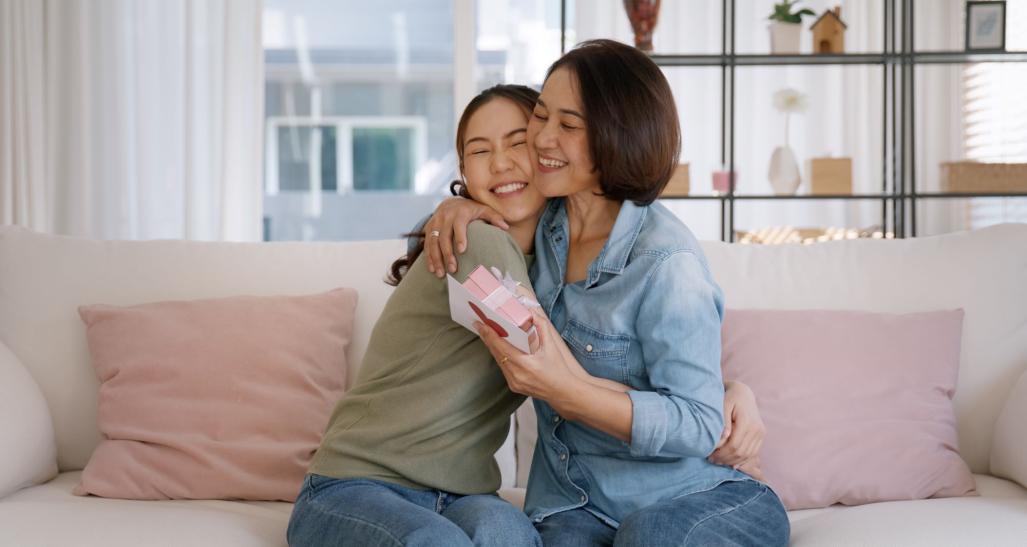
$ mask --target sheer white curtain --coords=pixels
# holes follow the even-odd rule
[[[0,29],[4,77],[0,89],[0,128],[0,184],[5,210],[29,210],[33,215],[5,215],[1,221],[66,234],[97,238],[165,238],[253,240],[261,239],[263,72],[260,0],[0,0]],[[8,207],[7,196],[16,196],[29,205]],[[7,78],[10,73],[30,73],[31,78]]]
[[[799,160],[803,181],[797,193],[809,193],[809,159],[819,156],[850,157],[853,161],[853,190],[857,193],[880,193],[885,164],[883,158],[883,67],[882,66],[787,66],[735,68],[735,165],[739,175],[737,191],[742,194],[771,194],[767,172],[772,149],[784,142],[784,118],[771,104],[774,91],[791,87],[807,95],[809,107],[805,113],[791,116],[790,144]],[[710,173],[719,164],[721,115],[720,68],[664,68],[676,95],[684,140],[682,160],[690,163],[693,193],[707,194],[711,191]],[[736,228],[744,230],[772,226],[815,227],[832,226],[867,227],[881,223],[881,202],[805,201],[736,201]],[[721,50],[721,2],[663,2],[653,44],[657,53],[718,54]],[[942,83],[928,82],[916,88],[919,120],[929,120],[918,136],[920,146],[928,147],[932,158],[960,158],[959,139],[960,118],[957,80]],[[880,52],[883,47],[884,0],[808,0],[801,3],[819,14],[835,5],[842,6],[842,19],[846,22],[845,47],[849,53]],[[621,0],[576,1],[575,26],[577,40],[604,37],[634,43]],[[737,0],[736,5],[735,48],[739,54],[769,53],[768,18],[775,0]],[[719,205],[669,200],[665,202],[702,238],[719,238]],[[959,24],[962,3],[947,3],[918,11],[918,32],[949,37],[950,21]],[[802,52],[812,52],[811,18],[804,20],[801,41]],[[937,177],[937,168],[929,173],[918,171],[924,179]]]
[[[44,103],[45,75],[43,68],[43,3],[30,0],[0,0],[0,224],[18,224],[41,232],[47,229],[47,206]]]

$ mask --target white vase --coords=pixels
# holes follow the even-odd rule
[[[780,195],[793,195],[799,187],[801,179],[798,163],[792,150],[786,146],[779,146],[774,149],[770,162],[768,173],[770,184],[775,194]]]
[[[779,21],[774,21],[767,27],[770,33],[771,49],[771,54],[800,54],[800,44],[801,24],[795,23],[787,23]]]

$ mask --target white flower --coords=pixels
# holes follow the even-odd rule
[[[786,88],[775,92],[773,99],[774,107],[778,110],[785,113],[800,113],[805,111],[808,106],[807,96],[796,90],[791,88]]]

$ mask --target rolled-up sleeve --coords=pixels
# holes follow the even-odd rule
[[[724,390],[720,366],[723,296],[702,260],[689,250],[668,255],[654,270],[639,309],[636,330],[651,391],[632,391],[628,393],[633,405],[630,452],[634,457],[678,456],[707,457],[714,449],[724,426],[723,407]]]

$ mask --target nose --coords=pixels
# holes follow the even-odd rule
[[[555,148],[556,144],[556,120],[552,117],[543,123],[534,137],[534,147],[537,149],[548,149]]]
[[[513,163],[509,155],[510,151],[504,148],[501,148],[492,155],[492,160],[490,165],[492,173],[500,173],[508,170],[513,167]]]

